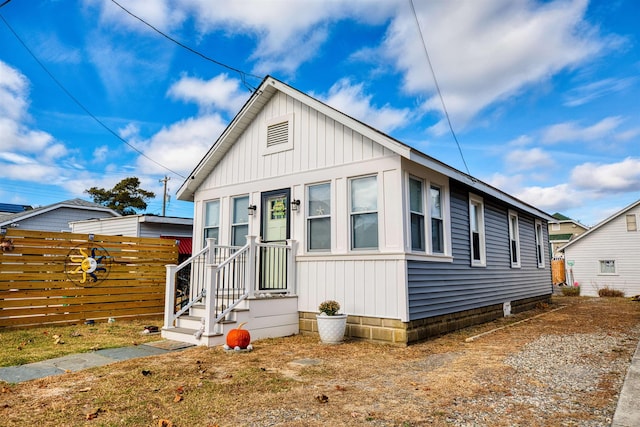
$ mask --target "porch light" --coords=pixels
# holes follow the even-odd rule
[[[248,214],[249,216],[253,216],[257,208],[256,205],[249,205],[247,209],[248,209]]]
[[[296,199],[291,201],[291,210],[294,211],[298,211],[300,203],[300,202],[301,201]]]

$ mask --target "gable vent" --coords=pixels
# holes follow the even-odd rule
[[[274,124],[267,127],[267,147],[270,147],[281,144],[286,144],[288,141],[289,129],[289,122],[285,121],[280,123]]]

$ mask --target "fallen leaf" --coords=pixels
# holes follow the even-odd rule
[[[336,385],[335,388],[336,390],[341,391],[346,391],[346,387],[340,385]]]
[[[61,338],[57,338],[54,342],[56,344],[64,344],[64,342]]]
[[[328,403],[329,397],[323,394],[322,395],[318,395],[314,398],[320,403]]]
[[[176,394],[173,401],[175,402],[173,403],[175,403],[179,402],[183,400],[183,398],[181,394]]]
[[[158,422],[158,427],[173,427],[172,421],[164,419],[160,419]]]
[[[184,391],[184,386],[180,386],[176,388],[176,391],[178,394],[182,394]]]
[[[87,420],[92,420],[96,418],[97,418],[99,413],[104,412],[101,408],[96,408],[96,409],[90,412],[85,415]]]
[[[1,390],[2,393],[10,393],[11,391],[8,387],[4,387],[4,385]]]
[[[153,373],[149,370],[142,370],[141,372],[143,376],[148,376],[152,374]]]
[[[90,387],[86,387],[77,391],[80,392],[87,392],[92,390],[92,388]]]

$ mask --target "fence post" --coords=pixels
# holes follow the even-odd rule
[[[247,241],[249,245],[248,258],[246,264],[246,276],[248,279],[248,297],[253,299],[255,292],[257,283],[256,278],[256,274],[257,240],[257,236],[246,236]]]
[[[166,265],[166,275],[165,298],[164,323],[163,329],[169,329],[174,327],[173,320],[175,312],[175,296],[176,286],[175,281],[177,265],[173,264],[168,264],[170,265]]]
[[[287,261],[287,293],[291,294],[295,294],[297,286],[296,279],[296,264],[297,240],[287,239],[287,246],[289,247]]]

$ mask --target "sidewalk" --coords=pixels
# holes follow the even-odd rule
[[[611,427],[635,427],[640,426],[640,391],[640,343],[639,343],[627,372],[623,386],[621,390],[617,406]]]
[[[54,375],[58,375],[68,372],[74,372],[93,367],[101,366],[120,361],[136,358],[159,355],[184,349],[193,345],[175,341],[163,340],[134,346],[99,350],[94,352],[74,354],[44,361],[23,365],[0,368],[0,380],[11,383],[17,383]]]

